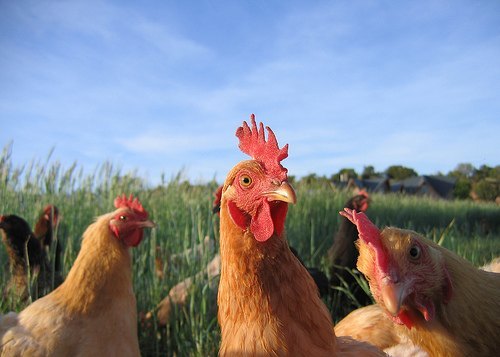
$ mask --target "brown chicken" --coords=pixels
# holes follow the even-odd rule
[[[391,351],[397,347],[401,350],[404,344],[405,351],[404,356],[408,355],[408,349],[409,340],[397,332],[399,326],[393,322],[385,310],[377,304],[373,304],[353,311],[339,322],[335,327],[335,331],[337,335],[348,335],[356,339],[368,342],[382,349],[387,352],[390,347]],[[479,268],[486,271],[499,272],[500,262],[500,258],[497,257],[489,263]]]
[[[51,281],[50,281],[52,289],[57,287],[64,281],[62,266],[63,251],[61,242],[58,238],[57,235],[61,217],[58,208],[54,205],[50,204],[45,206],[36,224],[33,232],[35,236],[40,242],[45,251],[50,267],[52,274]]]
[[[48,205],[44,207],[43,211],[35,225],[34,231],[33,232],[35,236],[41,243],[46,252],[46,254],[49,259],[52,269],[55,273],[56,277],[56,287],[62,282],[62,247],[56,233],[60,222],[60,217],[58,208],[54,205]]]
[[[236,133],[241,151],[251,156],[253,160],[243,161],[236,165],[228,174],[223,187],[220,214],[220,240],[221,272],[218,296],[218,318],[221,329],[220,356],[248,355],[259,356],[330,356],[337,354],[350,353],[354,355],[378,355],[382,353],[371,346],[348,338],[338,340],[333,332],[330,314],[320,298],[315,283],[305,268],[289,249],[284,232],[288,203],[295,203],[297,196],[287,180],[287,170],[279,163],[288,156],[288,144],[280,149],[273,133],[269,127],[267,142],[262,122],[258,129],[252,114],[250,128],[245,121]]]
[[[12,312],[0,318],[0,355],[5,356],[140,356],[137,332],[137,321],[136,300],[132,288],[132,277],[130,248],[138,245],[143,238],[143,228],[154,226],[140,202],[132,197],[120,196],[115,201],[115,211],[99,217],[87,229],[84,234],[80,251],[64,283],[51,293],[33,303],[18,314]]]
[[[57,227],[59,223],[59,211],[57,207],[53,205],[48,205],[44,207],[43,211],[35,225],[34,232],[35,236],[39,239],[42,244],[44,248],[49,249],[54,239],[54,234]]]
[[[500,274],[488,272],[478,269],[466,260],[413,231],[389,227],[380,232],[365,214],[346,209],[342,214],[356,224],[359,232],[359,251],[358,268],[368,279],[373,296],[380,306],[385,310],[396,325],[396,334],[408,337],[413,343],[421,347],[433,356],[500,356],[500,344],[498,338],[500,331]]]
[[[34,300],[46,294],[52,290],[51,284],[51,268],[45,252],[39,240],[36,239],[28,223],[22,218],[16,215],[0,216],[0,230],[9,258],[9,269],[11,276],[3,293],[4,300],[10,297],[18,299],[24,302],[30,298]]]
[[[331,289],[338,296],[335,300],[340,307],[336,312],[337,317],[341,318],[354,309],[363,306],[373,303],[371,295],[366,293],[357,281],[364,279],[360,273],[356,271],[356,264],[359,253],[354,242],[358,239],[358,234],[356,226],[350,222],[346,217],[341,217],[340,225],[334,237],[333,243],[328,252],[328,258],[330,278],[329,284],[333,288],[338,287],[350,289],[348,294],[342,290]],[[346,202],[345,207],[361,212],[365,212],[368,208],[370,203],[370,197],[366,191],[361,190]]]

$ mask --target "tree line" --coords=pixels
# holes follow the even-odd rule
[[[448,176],[456,179],[454,191],[454,197],[458,199],[470,199],[486,201],[495,201],[500,202],[500,165],[492,167],[486,165],[482,165],[478,168],[469,163],[460,163],[451,171],[445,174],[440,172],[436,175]],[[385,171],[377,172],[372,164],[364,167],[363,171],[359,173],[355,170],[351,168],[343,168],[329,177],[312,174],[305,176],[298,180],[292,177],[296,181],[315,182],[326,181],[336,183],[353,179],[371,179],[375,178],[386,177],[391,180],[398,181],[413,177],[419,176],[418,172],[411,168],[400,165],[393,165],[388,167]]]

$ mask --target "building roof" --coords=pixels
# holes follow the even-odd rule
[[[369,192],[374,192],[383,193],[392,192],[396,193],[398,192],[413,195],[424,195],[439,198],[449,199],[453,198],[453,190],[457,179],[451,177],[438,175],[424,175],[422,176],[417,176],[398,181],[391,180],[386,177],[380,177],[368,179],[351,179],[347,182],[342,182],[335,184],[339,187],[344,188],[353,188],[364,189]]]

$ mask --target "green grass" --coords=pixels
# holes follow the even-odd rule
[[[147,232],[144,241],[133,252],[134,285],[139,312],[150,312],[177,282],[201,270],[213,256],[212,251],[196,261],[187,256],[179,262],[165,265],[163,279],[155,275],[155,254],[157,247],[167,256],[181,252],[203,241],[206,235],[218,243],[218,218],[211,213],[213,194],[217,186],[216,182],[200,185],[187,184],[179,174],[155,188],[147,187],[142,179],[133,173],[122,173],[110,163],[105,163],[86,175],[76,164],[66,169],[57,162],[44,162],[30,163],[22,167],[14,167],[11,162],[9,149],[5,149],[0,158],[0,214],[18,214],[33,225],[45,204],[52,203],[58,206],[62,215],[58,236],[64,247],[64,274],[68,272],[79,250],[81,235],[94,217],[113,210],[113,200],[120,193],[131,193],[138,196],[158,227]],[[500,208],[493,204],[481,204],[464,201],[444,201],[395,195],[372,195],[372,204],[368,212],[371,219],[381,227],[388,225],[412,229],[433,239],[479,266],[500,255]],[[175,312],[175,319],[165,328],[158,328],[152,320],[146,325],[138,324],[142,356],[168,355],[187,356],[213,356],[218,352],[219,330],[208,284],[202,279],[195,287],[188,308]],[[290,207],[286,225],[290,244],[296,248],[308,266],[320,266],[327,272],[324,258],[340,219],[338,213],[350,196],[350,192],[336,191],[330,186],[298,183],[296,188],[299,203]],[[4,246],[0,244],[0,287],[2,291],[8,279],[7,258]],[[21,309],[24,305],[17,301],[1,300],[0,313]],[[334,312],[335,300],[327,303]]]

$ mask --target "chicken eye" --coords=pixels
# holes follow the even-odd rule
[[[242,175],[240,178],[240,184],[244,187],[249,187],[252,183],[252,178],[250,176],[246,175]]]
[[[120,221],[126,221],[127,219],[128,218],[124,215],[120,215],[119,218]]]
[[[420,256],[421,250],[419,246],[418,245],[414,245],[410,248],[409,252],[410,258],[414,259],[414,260],[419,258]]]

